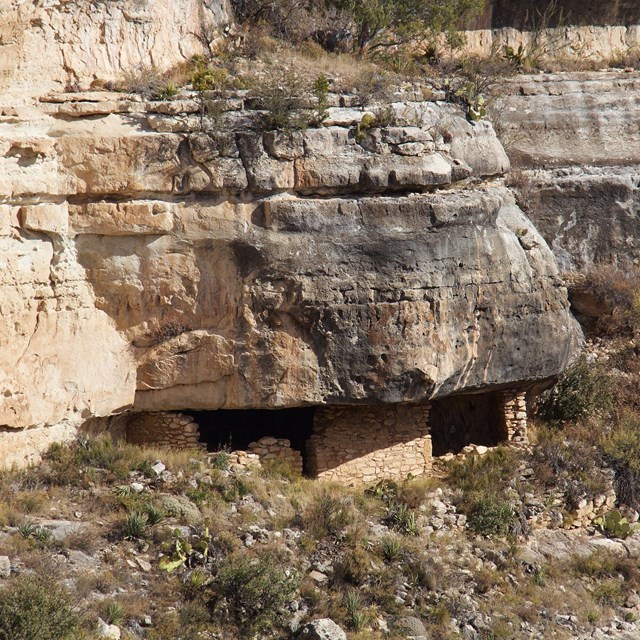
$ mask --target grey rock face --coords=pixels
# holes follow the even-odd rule
[[[291,132],[260,131],[258,113],[244,107],[241,97],[231,99],[216,131],[201,131],[191,98],[171,103],[134,103],[109,95],[89,95],[84,102],[75,94],[48,97],[32,128],[9,128],[0,163],[7,177],[0,185],[0,241],[11,266],[0,277],[0,322],[13,348],[0,351],[0,374],[6,372],[9,394],[0,398],[0,421],[18,429],[37,424],[77,425],[88,418],[130,408],[137,411],[291,407],[304,405],[417,402],[460,392],[520,386],[557,375],[565,366],[580,339],[550,250],[508,192],[494,178],[508,170],[509,162],[489,123],[470,124],[453,105],[410,101],[393,103],[395,126],[355,134],[366,107],[332,108],[328,127]],[[55,194],[56,203],[22,206],[24,198],[49,200]],[[88,353],[96,373],[77,369]],[[37,249],[22,258],[27,241]],[[63,329],[76,340],[58,340]],[[91,381],[78,390],[77,379]]]
[[[562,271],[579,270],[599,262],[612,262],[626,268],[640,261],[640,237],[637,221],[640,202],[640,131],[637,126],[637,105],[640,98],[640,74],[617,71],[581,74],[550,74],[518,77],[504,83],[496,117],[500,135],[519,174],[512,179],[520,201],[553,250]]]

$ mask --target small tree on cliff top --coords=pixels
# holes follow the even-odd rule
[[[481,12],[486,4],[485,0],[325,0],[325,6],[345,13],[352,21],[354,39],[360,51],[386,46],[433,41],[439,34],[445,34],[449,43],[453,45],[460,44],[459,27]]]
[[[487,0],[232,0],[235,13],[240,22],[268,25],[274,34],[287,40],[299,41],[310,37],[315,30],[323,28],[323,24],[331,29],[344,26],[353,38],[354,48],[362,52],[380,47],[432,41],[441,34],[445,34],[450,45],[459,45],[461,40],[458,30],[484,9]]]

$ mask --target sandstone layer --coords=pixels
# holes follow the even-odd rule
[[[563,272],[579,270],[600,262],[614,262],[625,268],[640,262],[640,236],[637,219],[640,203],[640,131],[637,125],[637,105],[640,98],[640,74],[613,70],[605,72],[520,76],[503,81],[499,88],[500,95],[494,106],[494,117],[501,139],[513,163],[515,172],[511,179],[520,200],[529,215],[551,246]]]
[[[165,103],[112,94],[60,94],[47,97],[37,109],[24,108],[0,118],[1,222],[4,267],[1,297],[3,395],[0,401],[0,423],[11,429],[73,424],[128,408],[137,411],[301,406],[305,405],[420,402],[448,394],[521,385],[554,376],[567,364],[578,337],[554,260],[545,242],[496,178],[509,169],[508,160],[489,123],[470,124],[452,105],[419,102],[410,91],[393,105],[396,125],[355,134],[366,110],[348,96],[334,96],[323,128],[288,132],[262,131],[262,115],[240,94],[223,102],[216,122],[201,122],[193,96]]]

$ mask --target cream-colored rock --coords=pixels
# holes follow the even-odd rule
[[[34,205],[21,207],[18,214],[21,226],[25,229],[33,231],[39,231],[51,234],[59,235],[68,232],[68,206],[66,202],[58,205],[45,204],[43,205]]]
[[[510,27],[495,29],[483,29],[463,32],[467,43],[455,54],[459,56],[471,55],[486,56],[494,55],[496,51],[503,51],[506,46],[512,47],[515,52],[522,44],[524,51],[532,51],[531,43],[534,38],[541,40],[536,50],[545,52],[551,57],[572,59],[578,61],[586,60],[604,62],[625,52],[633,50],[640,44],[640,26],[613,24],[609,26],[568,26],[557,29],[550,29],[542,33],[538,32],[523,31]],[[570,11],[564,15],[574,13]]]
[[[209,53],[209,46],[219,35],[221,27],[230,20],[227,0],[125,0],[118,2],[23,2],[19,0],[4,0],[0,5],[0,87],[24,91],[37,95],[75,83],[85,88],[95,82],[120,81],[125,74],[138,75],[144,82],[144,69],[156,68],[160,73],[187,61],[194,55]]]

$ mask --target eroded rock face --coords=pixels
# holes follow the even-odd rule
[[[355,136],[363,108],[331,108],[327,127],[284,133],[258,130],[259,114],[243,108],[242,98],[235,98],[214,131],[201,131],[190,100],[151,104],[106,94],[49,97],[38,111],[17,112],[0,123],[3,208],[0,217],[4,261],[0,314],[3,329],[2,372],[6,392],[0,400],[0,423],[15,429],[38,425],[76,425],[93,416],[108,415],[125,407],[138,411],[233,408],[273,408],[305,405],[420,402],[458,392],[523,385],[558,374],[573,354],[579,335],[568,311],[567,298],[548,247],[496,178],[508,170],[509,162],[488,123],[469,124],[451,105],[406,101],[395,103],[396,125]]]
[[[517,77],[504,83],[497,116],[501,139],[508,151],[517,173],[512,179],[518,195],[529,215],[551,246],[563,272],[579,270],[600,262],[612,262],[626,268],[640,262],[640,237],[637,220],[640,203],[640,131],[637,126],[637,106],[640,95],[640,74],[613,70],[608,72],[575,74],[550,74]]]
[[[0,5],[0,87],[39,95],[52,88],[78,84],[85,88],[94,82],[119,81],[129,72],[134,73],[153,67],[162,72],[188,61],[193,55],[209,53],[209,47],[219,34],[219,29],[230,20],[227,0],[131,0],[109,1],[55,0],[47,2],[25,2],[18,0],[4,0]]]

